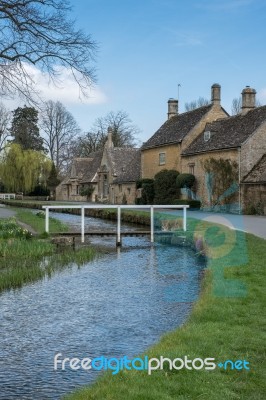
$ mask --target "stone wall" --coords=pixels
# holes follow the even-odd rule
[[[189,173],[191,164],[194,164],[194,174],[196,178],[196,193],[197,199],[201,201],[203,206],[209,206],[209,196],[206,183],[206,175],[205,171],[203,167],[203,163],[207,160],[211,158],[218,159],[222,158],[227,159],[238,162],[238,150],[226,150],[228,151],[222,150],[224,151],[219,151],[204,153],[196,155],[190,156],[182,156],[182,173]],[[237,192],[234,200],[237,202],[238,200],[238,194]]]
[[[250,171],[266,152],[266,123],[264,123],[253,133],[241,147],[241,179],[250,172]]]
[[[256,213],[257,214],[262,214],[266,215],[266,184],[242,184],[241,187],[243,209],[245,213],[252,214]]]
[[[162,146],[142,151],[141,156],[141,178],[149,178],[153,179],[156,174],[162,170],[167,169],[169,170],[172,169],[179,171],[181,167],[180,158],[180,144],[174,144],[172,145]],[[159,153],[165,153],[165,164],[161,165],[159,163]]]
[[[134,205],[135,204],[136,192],[136,184],[134,183],[123,183],[121,184],[112,184],[111,187],[111,202],[114,204],[123,204],[123,199],[125,194],[126,201],[126,204],[130,204]]]

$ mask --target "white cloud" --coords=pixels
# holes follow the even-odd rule
[[[79,87],[72,74],[71,71],[63,67],[58,68],[56,72],[57,76],[57,80],[56,84],[51,81],[47,73],[43,73],[35,66],[24,63],[24,68],[33,81],[36,86],[36,90],[39,92],[40,96],[44,101],[48,100],[59,101],[66,105],[85,104],[102,104],[106,102],[107,98],[103,91],[96,85],[88,90],[88,97],[83,97],[80,93]],[[24,102],[16,98],[8,101],[10,104]]]

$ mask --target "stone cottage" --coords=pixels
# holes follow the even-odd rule
[[[221,88],[219,84],[213,84],[211,88],[211,104],[195,109],[191,111],[179,114],[178,111],[178,101],[173,99],[168,100],[168,119],[141,148],[141,174],[142,178],[154,178],[155,174],[164,169],[172,169],[182,172],[181,154],[201,133],[204,129],[207,123],[214,121],[220,118],[227,118],[228,114],[221,106],[220,102],[221,92]],[[193,168],[191,167],[190,172],[193,173]]]
[[[256,91],[247,86],[242,92],[242,106],[241,113],[235,116],[222,119],[207,124],[198,137],[188,146],[182,152],[182,165],[181,172],[191,172],[196,176],[197,182],[197,195],[202,202],[203,206],[208,206],[210,202],[210,190],[212,190],[208,184],[208,177],[206,174],[206,161],[211,159],[218,160],[230,160],[231,163],[237,165],[237,176],[234,187],[235,196],[232,202],[238,204],[238,209],[242,208],[246,201],[246,197],[251,190],[243,189],[243,193],[239,190],[239,186],[247,179],[253,179],[255,175],[249,175],[249,173],[257,164],[257,168],[262,168],[264,164],[263,158],[266,153],[266,106],[259,107],[255,107],[256,102],[255,99]],[[226,200],[227,195],[232,197],[232,193],[228,187],[229,192],[222,195],[221,199]],[[246,185],[250,181],[245,181]]]
[[[90,155],[90,157],[84,158],[75,158],[72,163],[69,175],[57,186],[56,191],[56,200],[67,201],[84,201],[88,200],[87,196],[82,196],[82,189],[84,189],[90,184],[94,189],[92,194],[89,200],[94,201],[97,195],[98,191],[98,177],[97,172],[101,162],[102,156],[102,152],[95,152]]]
[[[105,144],[100,167],[98,171],[98,192],[97,201],[121,205],[124,193],[129,202],[132,195],[129,191],[122,190],[122,184],[118,183],[119,178],[127,171],[132,161],[136,156],[139,149],[123,147],[119,148],[114,147],[112,140],[112,129],[108,128],[108,138]]]
[[[112,129],[108,128],[108,137],[103,150],[93,153],[88,158],[77,158],[73,160],[70,173],[60,184],[56,190],[56,200],[83,201],[99,202],[117,204],[124,202],[128,204],[134,204],[135,200],[136,185],[136,181],[140,176],[140,154],[139,149],[131,148],[115,148],[112,141]],[[83,194],[90,188],[89,196]]]

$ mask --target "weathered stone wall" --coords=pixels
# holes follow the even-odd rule
[[[127,204],[135,204],[136,192],[136,184],[134,183],[124,183],[122,184],[112,184],[111,187],[111,194],[112,192],[111,199],[110,199],[113,204],[123,204],[124,193],[125,195]]]
[[[248,174],[253,167],[261,158],[266,152],[266,123],[264,123],[253,133],[241,147],[241,179]]]
[[[196,178],[196,193],[198,200],[202,201],[202,206],[209,206],[209,197],[206,182],[206,175],[205,171],[203,167],[203,163],[207,160],[211,158],[218,159],[222,158],[227,159],[238,162],[238,150],[228,150],[226,151],[220,151],[204,153],[196,155],[190,156],[182,156],[182,173],[189,173],[189,164],[194,164],[194,174]],[[235,197],[236,202],[238,198],[238,192]]]
[[[244,212],[249,213],[255,213],[262,214],[266,215],[266,184],[242,184],[241,187],[242,201]]]
[[[141,178],[149,178],[153,179],[156,174],[162,170],[167,169],[169,170],[172,169],[179,171],[181,167],[180,160],[180,145],[178,144],[172,145],[162,146],[142,151],[141,156]],[[165,153],[165,164],[159,165],[159,153]]]

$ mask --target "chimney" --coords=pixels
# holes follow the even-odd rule
[[[109,126],[108,129],[108,133],[106,145],[108,149],[110,149],[114,147],[112,139],[112,127]]]
[[[218,84],[216,83],[212,85],[211,90],[211,99],[212,105],[215,105],[220,106],[221,94],[221,86]]]
[[[168,119],[169,119],[174,116],[178,115],[178,100],[171,98],[168,101]]]
[[[243,115],[247,113],[248,111],[253,110],[256,106],[255,107],[256,99],[256,93],[255,89],[250,88],[250,86],[246,86],[246,87],[242,92],[242,101],[241,114]]]

